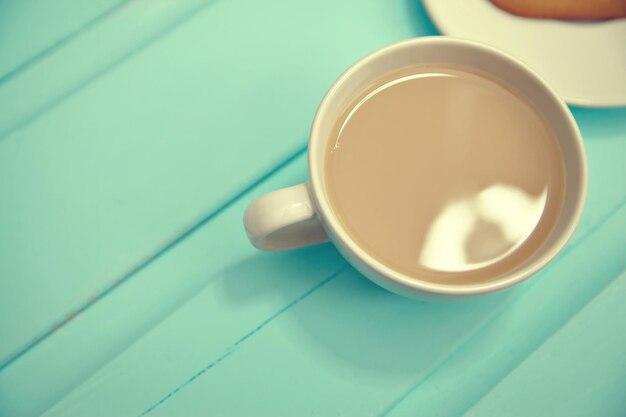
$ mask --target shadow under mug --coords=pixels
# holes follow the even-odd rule
[[[245,212],[244,225],[249,238],[255,247],[264,250],[279,250],[320,243],[331,240],[345,258],[362,274],[379,285],[398,294],[419,299],[452,299],[487,293],[507,288],[530,277],[551,261],[563,248],[576,229],[583,211],[587,188],[587,165],[584,147],[577,125],[568,108],[544,80],[518,60],[501,51],[476,42],[446,37],[426,37],[407,40],[380,49],[362,58],[341,75],[330,88],[320,104],[312,125],[308,147],[309,182],[269,193],[252,202]],[[565,168],[565,197],[560,215],[552,231],[539,248],[519,265],[504,276],[490,281],[475,283],[434,283],[400,273],[375,259],[356,243],[342,226],[329,201],[325,182],[324,161],[332,130],[345,108],[366,88],[383,75],[402,68],[422,64],[447,64],[472,68],[490,74],[524,94],[554,132],[562,154]]]

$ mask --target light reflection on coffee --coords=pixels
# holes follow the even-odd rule
[[[564,194],[564,174],[561,154],[553,134],[533,107],[520,95],[490,77],[460,68],[437,66],[419,66],[390,74],[367,88],[346,110],[336,125],[325,159],[325,175],[330,202],[343,225],[354,241],[371,255],[392,269],[423,280],[462,283],[490,280],[509,272],[540,247],[554,226],[561,208]]]
[[[538,196],[529,195],[521,189],[503,184],[497,184],[467,198],[449,202],[432,222],[426,233],[419,263],[425,267],[443,271],[465,271],[487,266],[504,258],[520,246],[529,236],[540,220],[544,210],[547,196],[547,188]]]

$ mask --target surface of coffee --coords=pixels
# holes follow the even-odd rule
[[[556,223],[564,197],[564,169],[559,147],[553,134],[538,113],[524,97],[497,80],[486,75],[460,68],[441,66],[418,66],[389,74],[365,90],[346,110],[336,125],[325,156],[325,178],[329,200],[341,223],[354,242],[376,259],[394,270],[419,279],[439,283],[467,283],[493,280],[515,268],[540,247]]]

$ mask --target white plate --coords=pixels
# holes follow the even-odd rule
[[[519,58],[547,80],[566,102],[573,105],[593,107],[603,107],[626,106],[626,19],[621,19],[596,22],[574,22],[517,17],[500,9],[487,0],[422,0],[433,22],[443,34],[477,41],[494,46]]]

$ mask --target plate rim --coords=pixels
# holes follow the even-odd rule
[[[626,107],[626,97],[617,100],[589,99],[571,97],[567,94],[557,92],[560,98],[570,106],[584,108],[622,108]],[[441,15],[433,11],[438,8],[432,4],[442,0],[415,0],[421,1],[429,18],[441,35],[470,40],[475,42],[484,43],[483,41],[453,34],[454,31],[449,28],[445,23],[441,21]],[[549,84],[552,85],[545,77],[525,62],[512,53],[511,54],[520,60],[541,78]],[[489,45],[504,52],[511,53],[497,46]],[[484,2],[489,0],[480,0]]]

